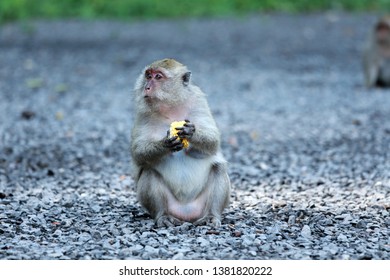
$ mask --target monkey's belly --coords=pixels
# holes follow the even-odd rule
[[[212,158],[194,158],[187,155],[182,151],[180,151],[164,158],[156,167],[156,169],[163,178],[175,199],[181,203],[186,203],[195,200],[204,188],[212,166]]]
[[[206,202],[206,196],[207,192],[201,193],[195,200],[187,202],[179,202],[168,190],[167,195],[168,213],[173,216],[180,220],[185,221],[193,222],[203,217],[206,214],[204,213]]]

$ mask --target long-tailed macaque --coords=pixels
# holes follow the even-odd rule
[[[363,55],[363,64],[365,79],[366,86],[371,87],[390,87],[390,15],[379,20],[376,24],[369,40],[368,44],[365,49]]]
[[[200,224],[207,223],[216,226],[221,225],[221,213],[228,204],[230,193],[230,180],[227,173],[227,164],[221,152],[220,143],[220,134],[203,92],[191,82],[191,73],[186,66],[172,59],[164,59],[152,63],[144,69],[136,82],[134,90],[135,118],[131,138],[131,152],[135,168],[135,177],[138,199],[156,221],[157,226],[168,226],[180,224],[184,221]],[[186,121],[178,129],[177,137],[169,134],[170,124],[175,121]]]

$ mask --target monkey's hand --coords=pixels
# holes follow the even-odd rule
[[[181,127],[177,127],[176,130],[178,131],[177,133],[180,138],[188,139],[188,140],[192,138],[192,137],[195,132],[195,125],[188,120],[185,120],[185,124]]]
[[[182,142],[178,136],[169,137],[169,132],[168,130],[167,136],[163,141],[163,143],[164,147],[168,148],[171,152],[176,152],[182,150],[184,146]]]

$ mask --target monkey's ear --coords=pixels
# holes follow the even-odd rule
[[[189,83],[191,75],[191,72],[186,72],[182,77],[183,83],[186,87]]]

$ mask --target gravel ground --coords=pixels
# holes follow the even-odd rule
[[[382,89],[368,90],[364,87],[360,59],[361,50],[375,16],[368,14],[313,14],[309,15],[267,15],[236,19],[214,19],[144,22],[104,22],[54,21],[3,25],[0,31],[0,259],[390,259],[390,91]],[[229,171],[233,184],[230,206],[224,213],[221,227],[195,226],[189,223],[174,228],[157,228],[136,200],[129,155],[129,136],[132,123],[131,91],[137,75],[146,64],[165,57],[174,57],[192,69],[194,81],[208,94],[209,102],[221,131],[224,154],[230,163]]]

